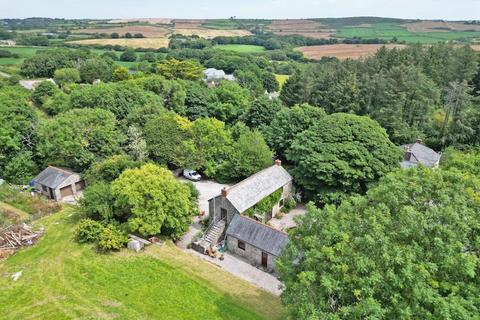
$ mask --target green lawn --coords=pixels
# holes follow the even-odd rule
[[[213,48],[215,48],[220,50],[224,50],[233,51],[241,53],[257,53],[264,52],[265,48],[261,46],[251,45],[250,45],[229,44],[225,45],[218,45]]]
[[[460,40],[470,40],[476,38],[480,38],[480,32],[457,31],[443,32],[411,32],[399,24],[389,23],[378,23],[363,27],[356,26],[354,27],[342,27],[336,35],[341,38],[351,38],[355,37],[368,38],[377,38],[389,40],[396,36],[399,41],[404,41],[408,43],[416,43],[418,42],[428,44],[436,43],[441,41]]]
[[[125,250],[118,253],[106,254],[96,253],[92,247],[87,245],[80,245],[73,241],[73,230],[79,218],[70,209],[36,222],[46,225],[46,233],[39,243],[12,256],[0,264],[0,306],[2,319],[187,319],[280,319],[283,312],[279,299],[237,278],[206,262],[181,251],[169,242],[161,247],[149,247],[145,252],[138,254]],[[13,282],[10,275],[23,269],[23,274],[17,282]]]

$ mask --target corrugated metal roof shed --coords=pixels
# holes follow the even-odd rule
[[[263,224],[247,217],[236,214],[230,223],[226,232],[227,236],[231,236],[247,243],[263,251],[271,254],[275,256],[279,256],[281,252],[288,242],[288,235],[285,233]]]
[[[51,166],[49,166],[44,170],[36,177],[32,180],[37,183],[48,187],[54,189],[58,187],[62,183],[72,175],[76,173],[71,172],[67,170]]]
[[[280,165],[274,165],[255,174],[233,186],[228,189],[227,198],[236,209],[241,213],[253,206],[261,200],[293,180],[292,176]]]

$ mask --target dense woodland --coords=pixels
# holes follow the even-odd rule
[[[257,54],[243,54],[182,45],[173,40],[171,48],[163,54],[151,53],[145,57],[143,67],[133,73],[116,64],[111,54],[100,55],[85,49],[59,49],[40,51],[21,65],[21,78],[54,78],[56,85],[45,80],[32,93],[17,85],[18,76],[0,81],[0,176],[12,184],[26,184],[47,165],[67,167],[84,174],[88,184],[80,208],[87,219],[81,222],[77,236],[81,242],[96,242],[102,250],[116,249],[124,245],[126,232],[136,232],[145,236],[161,234],[176,239],[185,232],[192,216],[198,213],[195,204],[197,192],[192,185],[178,183],[168,169],[193,168],[209,178],[224,182],[238,181],[272,164],[273,159],[280,158],[292,174],[305,202],[311,201],[309,211],[291,237],[291,242],[280,262],[280,278],[286,287],[283,299],[292,319],[410,319],[473,319],[480,311],[480,192],[478,148],[480,144],[480,56],[470,48],[440,44],[427,47],[416,45],[403,49],[382,49],[373,57],[358,61],[329,59],[314,62],[305,60],[298,52],[288,49]],[[439,170],[422,169],[400,170],[399,163],[403,156],[398,146],[418,139],[445,155]],[[235,75],[237,82],[223,81],[211,89],[202,80],[203,68],[216,68]],[[291,74],[277,98],[270,99],[264,93],[280,91],[275,74]]]

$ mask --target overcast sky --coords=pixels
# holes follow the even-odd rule
[[[296,18],[370,16],[456,20],[480,20],[480,0],[0,0],[0,18],[50,17],[73,18],[139,18],[143,17],[154,18],[227,18],[231,16],[236,16],[240,18]]]

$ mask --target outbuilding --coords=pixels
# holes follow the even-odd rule
[[[72,196],[76,197],[78,192],[85,188],[85,183],[80,174],[73,172],[69,170],[52,166],[49,166],[33,179],[33,186],[37,192],[55,201],[60,201],[64,198]]]

